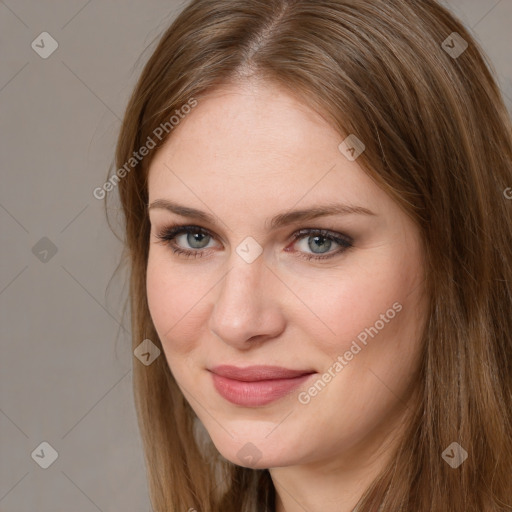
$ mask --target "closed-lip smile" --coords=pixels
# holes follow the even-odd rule
[[[259,365],[244,367],[240,367],[229,365],[221,365],[208,369],[212,375],[214,387],[222,397],[234,404],[247,407],[261,406],[266,405],[288,394],[294,389],[299,386],[316,372],[310,369],[296,370],[277,366]]]

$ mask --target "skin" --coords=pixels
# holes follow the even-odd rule
[[[337,149],[343,138],[318,114],[279,86],[254,80],[224,86],[207,95],[177,127],[150,164],[149,176],[149,203],[165,199],[215,215],[215,224],[183,217],[162,208],[150,208],[151,232],[147,277],[147,295],[152,319],[163,345],[165,356],[175,379],[221,454],[235,464],[257,468],[269,468],[277,491],[277,512],[349,512],[388,460],[392,449],[397,445],[415,396],[413,383],[420,363],[420,340],[425,314],[423,246],[417,228],[407,215],[364,172],[356,160],[351,162]],[[316,379],[350,348],[353,341],[398,302],[403,308],[379,330],[325,387],[305,405],[298,400],[298,392],[310,389],[312,382],[265,406],[243,407],[229,403],[215,391],[208,368],[221,364],[244,366],[263,364],[317,371]],[[270,217],[287,210],[302,209],[333,202],[369,208],[376,215],[331,215],[270,230]],[[324,260],[305,260],[302,255],[334,254],[340,246],[314,248],[315,234],[293,241],[291,234],[305,228],[325,229],[352,237],[353,247]],[[185,250],[203,252],[203,257],[189,258],[176,254],[156,236],[170,224],[197,225],[212,233],[200,246],[185,234],[178,235],[174,242]],[[236,253],[237,246],[249,235],[262,247],[263,253],[249,264]],[[250,441],[254,463],[244,463],[236,453]]]

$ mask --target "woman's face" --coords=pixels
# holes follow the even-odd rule
[[[344,139],[320,116],[276,86],[254,82],[223,87],[204,98],[180,124],[152,161],[149,176],[151,233],[146,285],[150,311],[170,368],[181,390],[224,457],[240,466],[267,468],[326,462],[369,465],[397,435],[399,423],[410,408],[414,379],[420,363],[420,340],[426,308],[423,292],[423,249],[417,228],[395,203],[338,146]],[[191,226],[191,233],[181,232],[166,243],[156,236],[174,226]],[[321,209],[337,206],[339,212],[321,216]],[[240,371],[223,372],[220,365],[236,366]],[[166,202],[182,209],[181,214],[163,206]],[[296,372],[252,367],[272,366]]]

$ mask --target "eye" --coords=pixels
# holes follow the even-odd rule
[[[345,235],[324,230],[310,228],[301,230],[293,234],[294,241],[294,245],[302,244],[302,250],[297,251],[299,256],[307,260],[316,259],[316,260],[329,259],[345,251],[353,246],[353,242],[351,238]],[[328,251],[334,246],[339,248],[333,251]],[[307,250],[313,251],[309,254]],[[287,247],[285,250],[290,251]]]
[[[354,246],[351,238],[343,234],[319,229],[310,228],[298,231],[292,235],[293,245],[298,245],[297,242],[302,243],[302,249],[294,251],[299,257],[309,260],[313,259],[318,260],[331,258]],[[196,258],[203,257],[206,251],[202,250],[211,248],[210,243],[214,238],[210,232],[198,226],[188,225],[174,225],[166,227],[156,234],[161,243],[170,247],[175,254]],[[289,245],[284,251],[292,252]],[[333,246],[339,248],[330,252]],[[181,244],[176,242],[182,237]],[[187,249],[187,245],[192,249]]]
[[[213,239],[212,235],[206,230],[198,226],[173,225],[165,228],[156,235],[160,242],[171,247],[173,253],[182,255],[188,257],[202,257],[204,253],[201,249],[207,248],[209,241]],[[176,241],[180,238],[183,238],[185,243],[195,250],[184,249],[182,244],[177,245]]]

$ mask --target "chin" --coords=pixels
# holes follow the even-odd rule
[[[221,456],[236,465],[253,469],[266,469],[294,465],[298,463],[296,455],[292,456],[292,454],[288,453],[287,447],[281,444],[277,447],[271,442],[263,439],[254,441],[246,440],[242,440],[236,441],[232,439],[228,446],[227,444],[218,445],[214,443]]]

